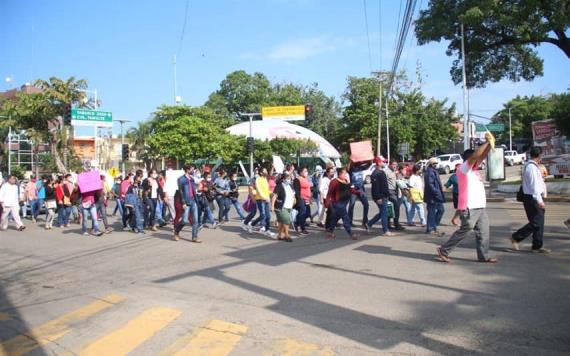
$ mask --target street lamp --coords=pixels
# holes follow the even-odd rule
[[[253,138],[253,132],[252,127],[253,117],[255,116],[259,116],[262,114],[258,113],[238,113],[239,116],[247,116],[249,119],[249,136],[247,136]],[[253,177],[253,149],[250,153],[250,179],[254,178]]]
[[[130,120],[120,119],[118,120],[113,120],[120,123],[121,137],[121,150],[124,144],[124,136],[123,127],[124,123],[131,122]],[[120,160],[122,161],[121,172],[121,174],[124,179],[125,176],[125,164],[124,160]]]

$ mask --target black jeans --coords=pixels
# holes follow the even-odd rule
[[[538,207],[538,204],[531,195],[524,194],[523,199],[523,204],[528,221],[527,224],[515,232],[512,236],[515,241],[520,242],[532,234],[532,249],[535,250],[542,248],[543,244],[544,220],[545,210]]]

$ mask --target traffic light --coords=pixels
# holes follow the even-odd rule
[[[128,161],[129,159],[130,154],[129,149],[129,145],[127,144],[123,144],[122,147],[122,160],[124,161]]]
[[[254,138],[252,137],[247,137],[246,148],[248,153],[253,153],[254,149]]]
[[[71,104],[66,104],[64,108],[63,119],[64,125],[70,125],[71,123],[71,108],[72,108]]]
[[[309,121],[312,119],[313,111],[313,105],[311,104],[306,104],[305,107],[305,119]]]

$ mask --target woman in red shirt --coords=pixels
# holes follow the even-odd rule
[[[310,206],[312,198],[311,190],[312,184],[309,178],[308,170],[305,166],[300,170],[300,175],[295,179],[294,184],[294,188],[296,195],[296,199],[297,203],[296,208],[298,211],[296,225],[294,229],[302,234],[307,235],[308,233],[306,229],[306,220],[310,215]]]

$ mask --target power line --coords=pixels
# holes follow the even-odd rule
[[[188,13],[189,5],[189,0],[186,1],[184,16],[184,20],[180,38],[179,43],[177,54],[177,57],[179,57],[181,51],[186,29]]]
[[[402,52],[404,48],[406,43],[406,39],[411,26],[415,9],[418,0],[407,0],[404,12],[402,19],[401,26],[394,55],[394,59],[391,71],[391,76],[387,90],[387,94],[389,94],[393,84],[397,71]]]
[[[366,32],[368,49],[369,70],[371,73],[372,71],[372,62],[371,49],[369,31],[368,21],[366,0],[363,0],[364,16]]]

